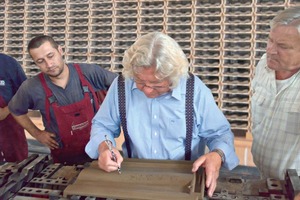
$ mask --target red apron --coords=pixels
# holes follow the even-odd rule
[[[91,121],[94,116],[94,109],[91,103],[90,92],[92,92],[94,99],[97,99],[94,90],[89,83],[83,76],[79,66],[75,64],[75,68],[78,73],[84,93],[84,97],[81,101],[71,104],[63,106],[59,106],[56,101],[50,103],[49,101],[53,95],[51,90],[47,85],[43,74],[39,74],[40,79],[47,96],[46,101],[46,114],[47,122],[50,123],[50,106],[52,107],[57,123],[59,132],[59,136],[62,143],[62,147],[58,149],[51,150],[51,154],[55,163],[74,164],[82,164],[86,162],[90,162],[91,160],[85,152],[85,147],[89,140],[90,136],[91,125]],[[96,110],[100,106],[96,100]]]
[[[9,114],[6,118],[6,119],[0,121],[0,163],[1,161],[12,162],[18,162],[23,160],[27,158],[28,156],[28,148],[27,141],[23,127],[18,124],[15,120],[11,114]],[[8,105],[7,104],[2,96],[0,96],[0,107],[4,108]]]

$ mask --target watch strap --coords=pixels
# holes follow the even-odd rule
[[[218,153],[221,158],[223,164],[225,160],[225,156],[223,151],[219,149],[215,149],[210,152],[214,152]]]

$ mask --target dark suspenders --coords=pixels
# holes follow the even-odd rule
[[[122,125],[125,141],[125,142],[128,154],[128,158],[131,158],[131,150],[129,142],[129,137],[127,128],[126,111],[126,106],[125,89],[125,83],[124,79],[122,75],[119,75],[118,80],[118,94],[119,108],[121,123],[121,127]]]
[[[186,135],[185,154],[185,160],[191,160],[191,147],[193,128],[194,121],[193,114],[194,113],[193,111],[194,105],[193,107],[194,95],[194,75],[190,73],[189,72],[190,77],[187,79],[186,88],[185,110],[186,122]]]
[[[194,88],[194,75],[190,73],[189,74],[190,76],[187,81],[186,88],[185,110],[186,116],[186,134],[185,155],[185,160],[190,160],[191,158],[191,146],[193,127],[193,110]],[[122,75],[121,74],[118,78],[118,91],[119,109],[121,121],[121,127],[122,125],[125,141],[125,142],[128,154],[128,158],[131,158],[131,150],[129,142],[129,137],[127,128],[126,111],[126,107],[125,88],[125,84],[124,79]]]

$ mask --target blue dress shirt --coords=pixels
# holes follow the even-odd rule
[[[130,138],[130,143],[132,154],[132,158],[151,159],[158,159],[181,160],[185,160],[185,145],[186,131],[185,108],[186,78],[182,78],[178,86],[169,92],[156,98],[147,98],[144,93],[137,88],[135,82],[131,79],[125,79],[126,113],[128,133]],[[224,152],[225,158],[224,168],[232,169],[238,165],[239,161],[234,149],[233,135],[230,128],[230,124],[216,104],[210,90],[206,86],[199,78],[195,76],[194,95],[194,121],[192,141],[192,160],[195,160],[205,153],[205,144],[211,150],[218,148]],[[104,101],[92,122],[91,138],[85,149],[87,154],[92,158],[97,159],[99,155],[98,152],[98,147],[101,142],[105,140],[105,135],[107,135],[115,146],[114,138],[120,137],[120,116],[118,104],[118,90],[117,79],[115,79],[109,90],[107,95]],[[125,156],[127,155],[126,146],[124,142],[122,149]]]

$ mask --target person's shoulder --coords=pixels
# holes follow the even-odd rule
[[[90,65],[86,63],[66,63],[70,70],[71,74],[74,74],[76,70],[75,67],[76,66],[78,66],[80,70],[84,75],[88,75],[92,70],[93,67]]]
[[[98,64],[92,63],[69,63],[72,64],[74,66],[76,64],[78,64],[81,69],[89,68],[100,67]]]
[[[206,92],[210,92],[210,89],[208,87],[201,79],[197,74],[193,74],[194,78],[194,88],[196,89],[194,89],[196,93],[200,93],[205,91]]]
[[[5,59],[3,60],[8,59],[14,59],[14,58],[6,54],[0,53],[0,59],[2,60]]]
[[[100,78],[104,78],[108,80],[110,81],[108,82],[112,82],[115,77],[117,77],[117,74],[107,69],[105,69],[97,64],[93,63],[78,63],[82,72],[82,73],[85,77],[89,79],[90,78],[94,78],[98,79]],[[72,65],[74,65],[73,63]]]
[[[204,82],[203,82],[199,76],[195,74],[193,74],[191,75],[195,77],[194,78],[195,86],[199,85],[200,86],[205,86]]]
[[[93,63],[70,63],[73,67],[76,64],[78,64],[83,73],[87,73],[99,70],[99,69],[103,69],[102,67],[97,64]]]
[[[29,88],[34,88],[41,87],[41,83],[40,81],[39,74],[36,75],[28,78],[23,82],[23,86],[24,85],[23,87],[25,86]]]
[[[256,66],[256,71],[261,70],[263,70],[267,65],[267,55],[265,54],[263,54],[258,62]]]
[[[16,58],[15,58],[11,56],[6,54],[0,53],[0,59],[6,61],[13,62],[17,62]]]
[[[10,65],[10,70],[13,67],[18,68],[22,67],[21,66],[15,58],[11,56],[6,54],[0,53],[0,60],[2,64],[2,67],[4,62],[4,65]]]
[[[40,81],[38,76],[32,76],[34,77],[30,77],[23,81],[19,88],[18,87],[19,94],[22,94],[24,98],[27,98],[29,96],[35,97],[36,96],[43,93],[43,89]]]

